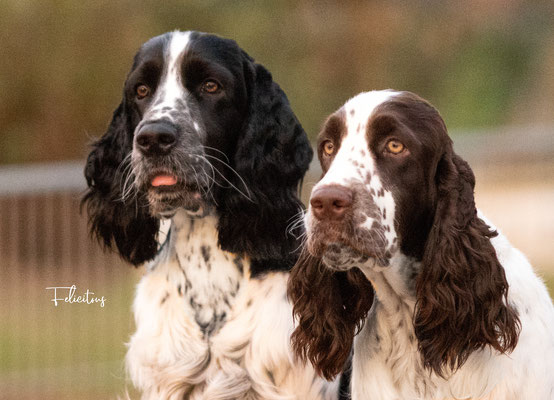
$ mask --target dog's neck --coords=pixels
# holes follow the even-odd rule
[[[420,263],[398,251],[392,257],[389,265],[385,267],[376,266],[371,260],[364,265],[359,266],[361,270],[374,287],[378,299],[387,309],[394,310],[399,302],[408,305],[413,308],[415,304],[415,285],[416,277],[419,271]]]
[[[375,291],[375,297],[374,304],[368,318],[378,320],[378,324],[370,323],[366,324],[373,331],[369,338],[370,342],[377,342],[383,347],[387,347],[391,354],[400,354],[407,348],[413,346],[415,336],[413,324],[413,318],[416,300],[415,293],[415,275],[419,269],[420,264],[398,252],[392,257],[389,267],[361,267],[362,271],[371,283]]]
[[[433,385],[426,374],[418,372],[423,371],[413,325],[413,317],[416,303],[415,290],[415,280],[421,264],[398,252],[392,258],[389,267],[377,267],[373,265],[365,265],[360,268],[374,288],[376,296],[373,305],[362,330],[355,339],[354,354],[355,370],[364,371],[371,367],[373,360],[381,360],[389,369],[390,375],[395,385],[399,387],[404,385],[404,380],[409,380],[412,386],[423,393]],[[364,379],[361,371],[361,376],[355,379]],[[364,355],[356,358],[356,353]],[[380,355],[384,354],[388,355],[382,359]]]
[[[176,284],[179,292],[184,298],[185,302],[184,306],[188,308],[204,334],[208,336],[216,332],[223,325],[230,314],[236,297],[244,282],[249,277],[249,260],[242,256],[221,250],[218,244],[217,217],[212,215],[199,218],[190,216],[184,211],[178,211],[171,221],[171,225],[166,243],[159,256],[159,261],[154,268],[166,270],[168,279]]]

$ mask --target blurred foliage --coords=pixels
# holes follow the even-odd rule
[[[554,96],[554,4],[551,0],[385,1],[230,1],[220,0],[112,1],[78,2],[71,0],[0,0],[0,163],[56,160],[82,158],[86,153],[86,143],[103,133],[113,110],[120,101],[122,85],[134,54],[140,45],[150,37],[175,29],[208,31],[235,39],[248,53],[270,69],[289,97],[294,109],[310,136],[315,137],[325,116],[360,91],[389,88],[415,91],[437,106],[451,128],[472,128],[513,123],[553,123],[551,100]]]

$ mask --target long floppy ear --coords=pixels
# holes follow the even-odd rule
[[[312,256],[304,249],[292,271],[288,283],[288,295],[293,304],[293,312],[297,319],[297,326],[291,337],[292,346],[295,353],[304,361],[309,360],[319,374],[327,379],[331,380],[342,371],[350,355],[354,337],[361,328],[373,302],[374,292],[372,285],[358,268],[343,272],[333,271],[323,265],[321,260]]]
[[[91,232],[109,249],[116,245],[121,257],[132,264],[138,265],[154,257],[157,250],[157,243],[156,238],[159,226],[159,221],[148,214],[148,209],[141,194],[137,193],[128,200],[123,199],[122,187],[125,181],[124,172],[130,173],[130,159],[129,155],[132,149],[133,134],[128,116],[123,102],[114,112],[112,120],[106,133],[92,145],[92,150],[88,157],[84,172],[89,188],[82,200],[82,206],[86,205],[88,213]]]
[[[490,241],[497,233],[489,228],[477,215],[474,199],[475,178],[468,164],[454,153],[450,145],[438,165],[436,179],[438,198],[433,224],[425,248],[421,270],[416,283],[417,300],[414,324],[424,365],[441,376],[462,366],[472,352],[483,348],[488,345],[503,354],[512,351],[517,343],[520,327],[516,311],[507,303],[508,285],[503,268]]]
[[[287,234],[287,227],[303,208],[298,198],[298,188],[312,158],[313,153],[306,134],[291,109],[286,95],[272,79],[271,74],[262,66],[253,62],[251,58],[244,54],[244,72],[249,100],[247,120],[239,136],[234,157],[234,167],[245,183],[237,180],[234,185],[242,189],[246,183],[248,197],[233,190],[227,190],[219,202],[219,239],[222,249],[234,252],[244,252],[254,259],[291,260],[289,267],[293,264],[296,257],[291,255],[298,246],[297,240],[293,235]]]

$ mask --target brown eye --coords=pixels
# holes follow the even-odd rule
[[[150,89],[148,86],[144,85],[139,85],[136,89],[136,94],[138,99],[142,99],[146,97],[150,94]]]
[[[405,146],[400,141],[393,139],[392,139],[387,142],[386,146],[386,150],[391,153],[394,154],[398,154],[402,153],[405,149]]]
[[[202,88],[203,91],[212,94],[217,92],[220,88],[219,84],[216,82],[212,80],[207,80],[209,81],[204,82]]]
[[[329,140],[326,140],[323,145],[323,149],[324,153],[328,156],[330,156],[334,153],[335,147],[333,143]]]

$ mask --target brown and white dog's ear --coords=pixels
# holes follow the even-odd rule
[[[432,227],[425,246],[421,270],[416,283],[417,298],[414,325],[424,366],[431,369],[439,375],[444,376],[448,369],[453,371],[462,366],[472,352],[484,348],[487,344],[502,353],[513,351],[517,343],[520,326],[516,312],[507,303],[508,285],[504,270],[489,239],[497,235],[477,215],[474,199],[475,177],[468,164],[454,153],[450,144],[439,162],[435,180],[437,187],[437,204]]]
[[[326,379],[331,380],[341,372],[350,355],[354,337],[361,328],[373,302],[374,292],[372,285],[359,269],[355,268],[345,272],[334,271],[324,266],[319,258],[313,257],[305,248],[291,273],[288,283],[288,294],[293,306],[293,312],[297,319],[297,327],[291,337],[292,347],[297,356],[304,361],[310,361],[318,373]]]

